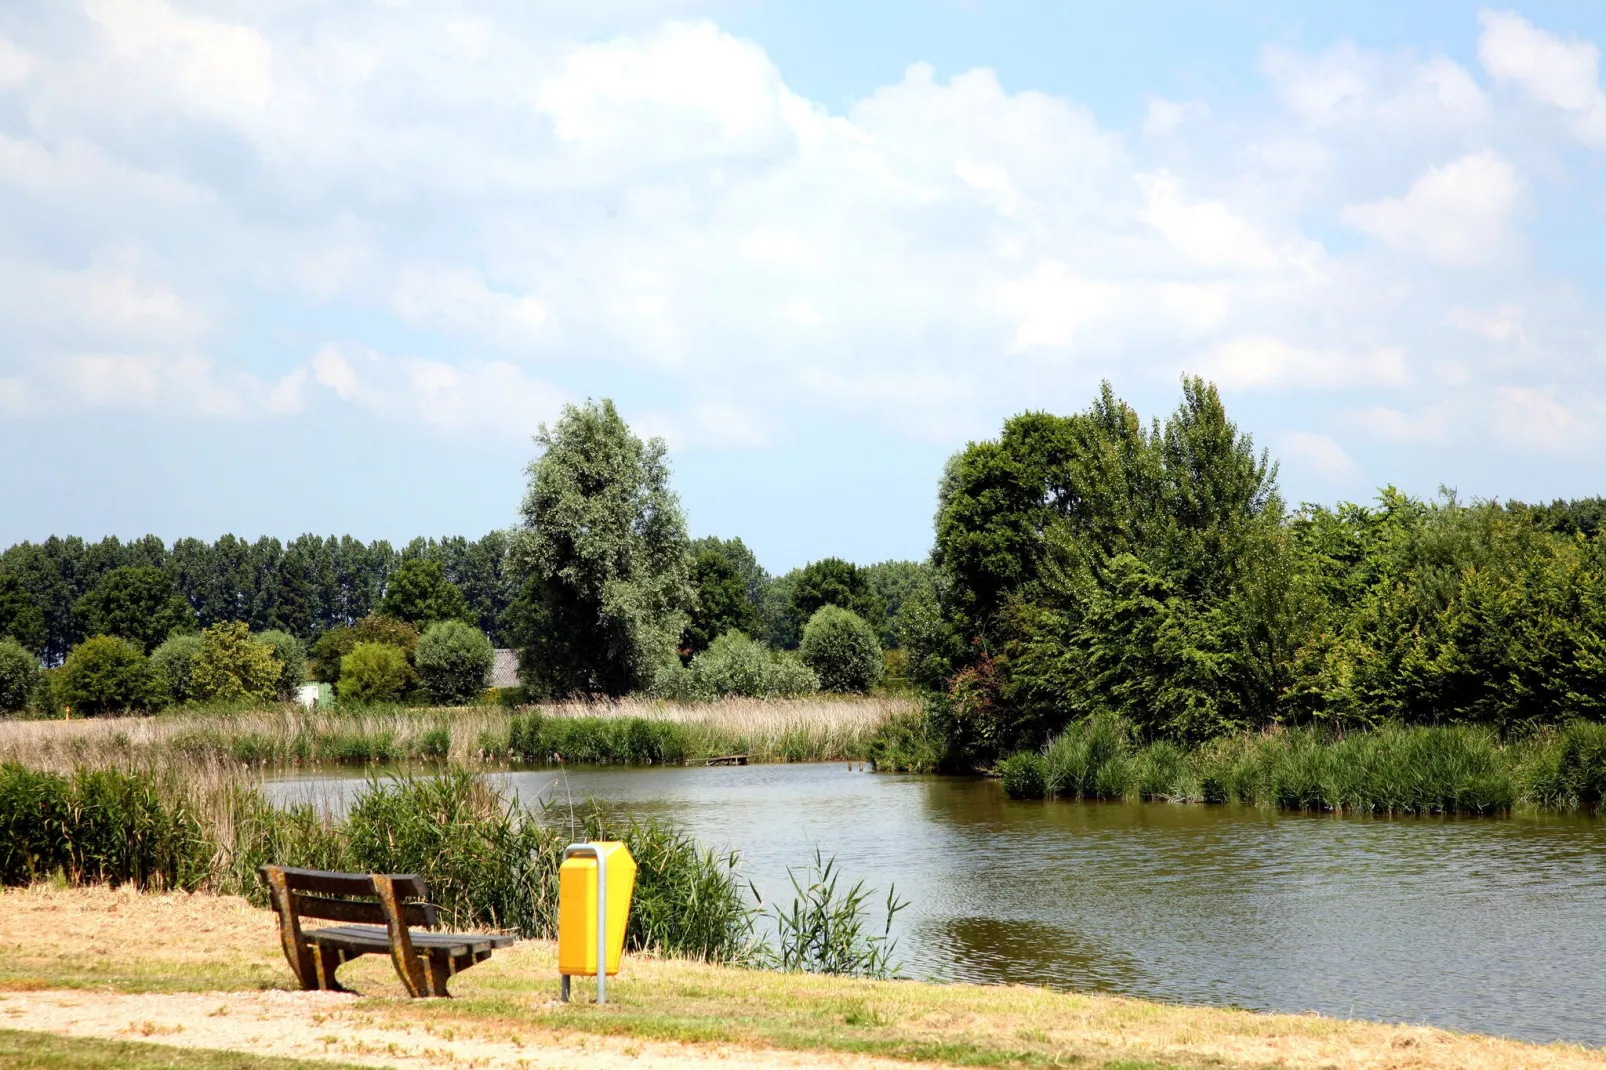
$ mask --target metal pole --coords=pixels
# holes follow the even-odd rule
[[[606,874],[606,858],[595,844],[573,844],[565,848],[564,859],[577,854],[589,854],[597,860],[597,894],[596,997],[595,1002],[601,1004],[606,1002],[607,915],[606,908],[607,887]],[[563,999],[567,1001],[568,977],[563,975]]]

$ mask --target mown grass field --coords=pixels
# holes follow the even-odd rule
[[[1563,1045],[1540,1046],[1428,1028],[1164,1005],[1122,998],[1019,987],[880,982],[769,973],[634,956],[610,989],[610,1005],[558,1004],[553,945],[526,941],[456,979],[451,1001],[406,1001],[386,959],[370,957],[342,969],[358,996],[289,992],[290,972],[278,954],[273,916],[234,898],[37,887],[0,894],[0,1029],[24,1030],[0,1035],[0,1067],[51,1066],[291,1067],[345,1062],[399,1066],[682,1066],[717,1060],[728,1066],[881,1065],[1046,1066],[1189,1068],[1606,1068],[1606,1052]],[[229,1062],[230,1052],[276,1057],[278,1062]],[[41,1040],[39,1032],[70,1033],[70,1040]]]

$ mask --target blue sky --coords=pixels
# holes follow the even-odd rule
[[[1184,372],[1217,380],[1237,421],[1279,459],[1289,500],[1363,500],[1385,482],[1424,494],[1540,499],[1605,492],[1606,384],[1601,310],[1606,102],[1599,62],[1606,12],[1600,4],[1280,4],[774,3],[242,4],[88,0],[6,5],[0,12],[0,449],[0,544],[68,532],[90,536],[351,533],[368,539],[485,531],[512,522],[535,427],[567,402],[610,395],[639,431],[666,436],[692,532],[743,536],[774,571],[833,553],[862,561],[924,555],[943,460],[1023,408],[1081,409],[1104,377],[1146,415],[1169,410]]]

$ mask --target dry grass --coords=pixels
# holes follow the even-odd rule
[[[0,1003],[0,1026],[57,1029],[69,1011],[84,1020],[83,1035],[113,1035],[131,1022],[150,1022],[152,1040],[303,1055],[298,1041],[330,1031],[311,1027],[336,1014],[341,1041],[326,1055],[361,1061],[390,1049],[392,1065],[435,1065],[394,1054],[431,1048],[454,1059],[510,1066],[550,1049],[563,1057],[527,1065],[577,1065],[582,1054],[605,1063],[684,1065],[703,1057],[755,1068],[825,1063],[884,1066],[889,1058],[965,1065],[1036,1066],[1262,1067],[1417,1070],[1482,1067],[1498,1070],[1603,1070],[1606,1053],[1574,1046],[1528,1044],[1437,1029],[1155,1004],[1129,999],[1026,988],[860,981],[763,973],[633,956],[610,990],[610,1006],[555,1005],[555,955],[550,943],[525,942],[454,980],[457,1001],[405,1001],[385,959],[370,957],[342,969],[342,977],[366,996],[357,1000],[260,992],[264,986],[288,987],[289,970],[278,956],[273,918],[237,900],[205,896],[144,896],[101,889],[62,890],[42,888],[0,894],[0,979],[11,992]],[[115,988],[119,994],[87,1001],[62,989]]]
[[[335,709],[308,711],[293,703],[249,709],[176,711],[154,716],[48,721],[0,721],[0,761],[16,761],[33,768],[69,773],[76,766],[158,768],[178,761],[215,779],[246,764],[262,764],[259,755],[291,753],[299,747],[307,763],[352,760],[341,755],[388,754],[401,759],[424,752],[425,736],[443,729],[451,736],[447,757],[462,764],[481,761],[486,738],[505,737],[512,713],[499,707]],[[549,717],[638,717],[686,724],[696,757],[737,751],[750,753],[755,761],[788,759],[805,753],[827,759],[861,755],[874,729],[890,717],[913,708],[909,699],[824,697],[792,700],[731,699],[683,706],[636,698],[606,703],[561,703],[539,707]]]

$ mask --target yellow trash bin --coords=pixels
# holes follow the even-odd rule
[[[624,842],[606,841],[567,846],[559,877],[559,944],[558,955],[563,999],[568,999],[570,976],[597,976],[597,1002],[606,1002],[606,976],[618,974],[637,867]],[[599,897],[598,869],[604,874],[600,885],[605,893]],[[605,962],[605,971],[599,975],[598,960]]]

